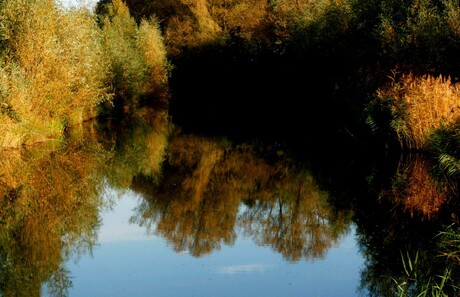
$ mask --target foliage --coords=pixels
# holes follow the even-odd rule
[[[322,91],[330,96],[329,109],[334,109],[329,115],[339,126],[362,125],[362,118],[367,116],[367,121],[385,142],[391,142],[395,136],[405,148],[427,149],[427,137],[441,125],[451,124],[459,112],[455,100],[457,89],[455,82],[460,73],[457,66],[460,60],[457,53],[460,40],[458,18],[460,8],[457,1],[411,0],[402,2],[393,0],[377,1],[349,0],[286,1],[234,0],[153,1],[129,0],[125,3],[139,25],[145,18],[156,16],[160,23],[169,56],[174,58],[180,68],[192,67],[188,70],[198,78],[189,84],[207,83],[215,85],[205,72],[212,72],[212,77],[220,77],[224,83],[218,89],[232,86],[235,82],[226,80],[253,67],[260,67],[260,74],[256,71],[256,77],[285,91],[279,91],[273,97],[297,97],[312,104],[313,108],[324,108],[319,99],[313,98],[307,90],[321,85]],[[96,10],[102,19],[110,13],[107,4],[109,0],[100,0]],[[385,86],[386,75],[395,67],[408,75],[395,78]],[[286,104],[296,111],[301,105],[298,99]],[[308,86],[291,91],[294,82]],[[224,99],[204,103],[226,105]],[[272,104],[277,99],[267,98],[267,105]],[[200,62],[187,64],[189,58]],[[191,75],[184,75],[182,79],[189,80]],[[206,60],[216,68],[207,67]],[[267,95],[259,92],[260,98]],[[197,102],[197,111],[201,108]]]
[[[438,167],[442,173],[443,173],[450,179],[454,182],[453,187],[458,186],[458,183],[457,183],[460,172],[460,128],[458,123],[449,127],[442,127],[438,129],[430,136],[429,140],[429,144],[430,150],[434,152],[438,158]]]
[[[430,296],[435,297],[445,297],[449,296],[448,291],[449,282],[452,282],[450,269],[446,268],[443,274],[438,276],[434,279],[428,278],[428,280],[424,279],[423,271],[419,271],[417,266],[418,264],[418,252],[413,260],[408,253],[405,257],[401,252],[401,259],[403,268],[406,275],[405,279],[400,281],[393,279],[397,286],[398,296],[403,297],[415,296],[420,297]],[[452,289],[455,289],[454,285]]]
[[[135,104],[141,95],[164,95],[168,74],[169,65],[166,59],[166,53],[159,28],[156,19],[143,20],[139,26],[131,16],[125,4],[120,0],[115,0],[107,6],[108,13],[102,19],[102,30],[105,59],[110,63],[110,69],[112,86],[115,91],[116,100],[115,104],[131,105]]]
[[[95,15],[85,8],[64,9],[52,0],[5,0],[0,4],[0,49],[0,127],[3,132],[0,136],[0,147],[13,147],[61,137],[66,127],[75,125],[98,115],[100,103],[112,99],[114,90],[116,97],[115,103],[120,103],[120,97],[126,102],[136,101],[139,96],[166,98],[169,67],[166,57],[166,52],[156,19],[144,20],[139,27],[130,16],[128,10],[120,0],[111,5],[109,16],[105,17],[102,31],[98,26]]]
[[[66,126],[77,124],[95,115],[94,107],[110,97],[106,89],[107,69],[100,41],[100,33],[90,12],[83,10],[61,11],[52,0],[36,0],[30,1],[8,0],[1,3],[0,12],[2,51],[0,69],[1,110],[0,117],[0,125],[3,132],[0,136],[0,147],[17,146],[45,140],[50,137],[60,137]]]
[[[2,264],[0,271],[0,291],[2,296],[39,296],[44,282],[49,282],[49,290],[57,296],[65,296],[72,281],[63,265],[72,255],[91,252],[97,238],[97,231],[100,222],[99,213],[102,207],[101,195],[103,178],[100,169],[108,155],[97,144],[79,141],[59,146],[41,145],[29,150],[12,150],[0,152],[0,257]]]
[[[424,219],[434,219],[440,214],[442,207],[449,199],[449,194],[447,183],[439,181],[433,177],[431,173],[433,165],[431,161],[420,157],[415,157],[402,164],[399,164],[398,169],[393,178],[392,183],[391,190],[380,193],[380,199],[389,199],[395,205],[400,205],[402,209],[409,212],[412,217],[420,217]]]
[[[453,224],[446,227],[438,236],[439,237],[441,256],[445,257],[457,265],[460,265],[460,235],[458,226]]]
[[[440,297],[456,295],[460,289],[456,280],[460,258],[459,256],[460,236],[458,228],[455,224],[443,228],[443,231],[439,232],[435,238],[438,242],[436,252],[441,260],[444,271],[442,275],[430,276],[430,271],[424,271],[420,269],[418,261],[418,252],[413,259],[409,254],[405,255],[401,254],[402,264],[406,275],[404,280],[394,280],[397,285],[398,295],[402,297],[409,296],[432,296]]]
[[[290,261],[297,261],[303,258],[312,259],[323,257],[328,250],[348,228],[347,217],[342,213],[334,213],[326,206],[328,193],[319,189],[314,178],[308,170],[298,168],[290,163],[288,155],[280,152],[271,160],[265,159],[256,146],[248,145],[235,146],[224,140],[177,134],[172,136],[168,149],[160,183],[152,185],[149,178],[138,178],[133,185],[134,190],[143,194],[144,199],[132,221],[146,227],[150,231],[165,237],[177,251],[187,250],[194,256],[201,256],[221,247],[221,243],[232,244],[236,241],[236,228],[242,229],[245,235],[251,237],[257,244],[270,246]],[[241,202],[245,204],[243,211],[239,211]]]

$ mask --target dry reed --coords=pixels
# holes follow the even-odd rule
[[[450,78],[441,76],[435,77],[428,75],[421,77],[416,77],[414,74],[404,75],[398,82],[395,81],[387,87],[379,90],[377,96],[381,99],[389,98],[393,99],[391,108],[394,119],[392,123],[392,128],[397,132],[400,142],[408,146],[409,148],[422,149],[426,147],[428,138],[433,131],[443,126],[449,126],[458,122],[460,118],[460,85],[452,83]]]

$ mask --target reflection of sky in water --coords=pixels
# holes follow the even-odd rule
[[[145,229],[133,224],[129,224],[129,219],[133,214],[133,209],[137,206],[139,198],[128,191],[115,206],[112,212],[105,213],[99,236],[99,245],[95,248],[92,256],[81,257],[77,263],[69,262],[67,266],[72,277],[73,286],[69,292],[69,296],[188,296],[342,296],[356,296],[360,278],[360,269],[363,264],[363,259],[358,253],[354,238],[354,230],[344,237],[337,247],[329,249],[324,260],[307,261],[303,260],[293,263],[289,263],[283,260],[282,255],[276,253],[269,247],[256,246],[253,241],[239,236],[233,246],[223,245],[221,249],[200,258],[195,258],[185,253],[174,253],[172,248],[167,246],[164,240],[152,235],[147,235]]]
[[[98,242],[102,243],[106,242],[115,241],[147,240],[152,240],[152,236],[146,236],[146,232],[145,228],[141,228],[137,225],[128,223],[133,213],[134,208],[136,207],[142,198],[128,189],[124,195],[115,201],[116,205],[114,210],[109,210],[105,212],[102,219],[103,223],[98,235]]]

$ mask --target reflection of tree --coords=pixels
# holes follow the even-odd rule
[[[106,143],[107,150],[114,150],[115,157],[110,159],[106,167],[106,175],[111,186],[121,190],[126,190],[131,186],[133,179],[137,176],[142,176],[152,179],[156,179],[161,173],[161,168],[167,144],[170,126],[168,120],[166,112],[162,111],[155,111],[145,108],[134,113],[128,117],[124,118],[122,122],[109,127],[109,131],[102,135],[105,137],[102,141]]]
[[[289,260],[294,261],[303,258],[321,258],[337,239],[340,234],[336,226],[331,224],[332,213],[326,202],[327,193],[319,189],[310,173],[305,171],[300,173],[289,172],[287,176],[275,182],[270,196],[263,200],[257,202],[252,206],[247,208],[240,216],[239,222],[246,235],[253,237],[258,244],[271,246]]]
[[[99,223],[99,211],[102,206],[101,192],[104,185],[103,179],[107,177],[107,182],[118,189],[125,190],[130,186],[134,177],[139,176],[154,178],[161,172],[161,166],[167,141],[168,123],[164,112],[158,111],[153,115],[147,107],[124,121],[116,132],[103,133],[96,134],[93,126],[88,126],[91,130],[78,127],[69,131],[68,144],[55,144],[20,150],[4,151],[0,152],[0,296],[38,296],[42,287],[46,282],[50,294],[58,296],[66,295],[71,282],[68,273],[63,264],[70,256],[90,252],[96,241]],[[125,128],[126,123],[130,125],[130,129]]]
[[[176,251],[189,250],[193,255],[198,256],[208,253],[219,247],[221,240],[228,244],[234,243],[235,235],[233,229],[238,203],[234,195],[227,196],[223,199],[225,188],[219,188],[218,180],[212,180],[214,167],[223,158],[224,150],[214,143],[197,138],[190,137],[176,139],[170,142],[168,163],[163,170],[164,178],[161,183],[156,186],[139,181],[133,186],[136,190],[148,193],[151,197],[139,206],[139,217],[134,219],[141,224],[151,228],[153,223],[157,223],[157,232],[169,240],[174,247]]]
[[[150,229],[155,228],[155,232],[168,239],[176,251],[189,250],[192,255],[199,256],[219,248],[221,243],[230,244],[236,239],[235,226],[241,227],[246,235],[253,237],[258,244],[269,244],[288,259],[297,260],[303,257],[310,258],[321,257],[343,231],[331,225],[331,215],[326,203],[327,193],[320,191],[309,172],[296,170],[285,154],[280,151],[265,159],[257,155],[254,147],[242,145],[235,148],[224,142],[199,137],[178,135],[172,138],[168,150],[166,162],[163,169],[163,178],[159,184],[153,184],[145,179],[137,179],[134,189],[145,194],[145,199],[139,207],[134,221]],[[239,205],[243,198],[246,205],[243,212],[238,215]]]
[[[56,148],[41,147],[28,150],[1,152],[0,163],[0,288],[1,296],[38,296],[44,282],[48,282],[51,293],[64,296],[71,282],[63,265],[63,261],[72,254],[90,251],[96,240],[96,231],[99,224],[99,210],[101,206],[100,194],[102,185],[102,176],[99,170],[106,155],[97,146],[83,143],[76,143]]]

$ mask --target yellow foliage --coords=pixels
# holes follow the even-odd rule
[[[142,20],[139,29],[139,45],[145,58],[145,63],[149,68],[148,73],[150,77],[147,85],[147,89],[143,91],[146,93],[162,92],[167,85],[170,67],[170,66],[166,58],[166,48],[163,41],[163,38],[156,19],[151,19],[150,21]]]

